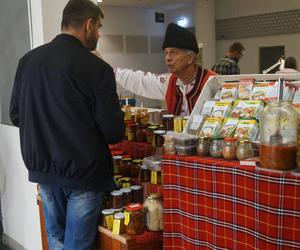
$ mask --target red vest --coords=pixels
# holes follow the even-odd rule
[[[168,86],[168,88],[166,94],[166,101],[168,110],[168,114],[169,113],[176,115],[180,115],[181,113],[183,99],[183,95],[179,88],[176,84],[177,79],[176,75],[172,74],[169,81]],[[216,75],[216,73],[207,70],[200,67],[198,67],[195,84],[190,92],[186,94],[186,96],[188,103],[189,112],[191,113],[194,106],[206,82],[210,76]]]

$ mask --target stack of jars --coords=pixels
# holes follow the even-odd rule
[[[178,155],[185,155],[183,156],[190,155],[195,155],[196,153],[197,146],[198,140],[198,136],[189,134],[181,133],[177,134],[175,134],[174,139],[174,147],[177,154]]]

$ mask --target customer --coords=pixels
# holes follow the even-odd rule
[[[282,70],[275,72],[278,74],[285,74],[296,73],[300,73],[297,70],[297,62],[295,58],[293,57],[286,57],[288,58],[284,59],[284,68]]]
[[[190,114],[205,84],[210,76],[215,75],[215,73],[202,68],[196,65],[196,56],[199,51],[197,41],[195,36],[192,32],[173,23],[170,23],[167,28],[163,44],[163,48],[165,56],[165,62],[168,68],[169,73],[158,75],[149,72],[135,71],[128,69],[117,68],[115,72],[117,82],[126,89],[138,95],[154,99],[166,100],[168,112],[177,115],[186,115]]]
[[[229,50],[224,58],[220,59],[212,68],[212,70],[221,75],[236,75],[240,74],[240,69],[238,65],[238,63],[240,59],[243,55],[243,51],[245,50],[244,46],[239,42],[235,42],[230,46]]]
[[[97,219],[101,209],[103,196],[105,191],[114,189],[112,160],[108,144],[120,142],[124,136],[123,113],[120,108],[117,94],[113,69],[105,62],[90,52],[96,48],[103,15],[100,9],[91,0],[70,0],[64,8],[61,26],[62,32],[51,42],[35,49],[24,56],[19,62],[15,78],[10,107],[10,116],[12,123],[20,128],[20,136],[22,156],[29,173],[29,181],[40,183],[40,191],[42,199],[49,246],[51,250],[85,250],[90,249],[96,235]]]

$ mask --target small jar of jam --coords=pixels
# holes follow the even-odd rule
[[[131,175],[131,170],[132,158],[123,158],[122,160],[121,169],[121,173],[123,176],[127,176],[130,177]]]
[[[130,187],[132,191],[132,199],[133,203],[142,203],[143,201],[143,190],[141,185],[134,185]]]
[[[217,158],[221,158],[222,156],[223,149],[224,145],[224,142],[222,137],[213,137],[212,140],[210,147],[210,155],[213,157]]]
[[[122,156],[120,155],[115,155],[117,156],[113,156],[114,172],[114,174],[120,174],[121,172],[121,168]]]
[[[146,136],[147,142],[152,144],[154,140],[154,131],[158,129],[158,126],[154,125],[150,125],[152,126],[148,126],[146,130]]]
[[[135,124],[130,124],[126,125],[128,126],[128,133],[127,138],[128,136],[128,141],[135,141],[136,137],[135,139],[136,132],[137,124],[133,123]]]
[[[146,140],[146,127],[142,125],[138,125],[136,129],[136,141],[141,142],[147,141]]]
[[[154,145],[152,146],[157,147],[162,147],[164,143],[164,139],[163,135],[164,135],[166,131],[164,130],[158,130],[154,131]]]
[[[133,178],[137,178],[139,177],[140,169],[142,165],[143,161],[140,159],[136,159],[132,161],[131,168],[131,177]]]
[[[226,137],[225,139],[224,137],[224,145],[222,153],[223,157],[228,160],[232,160],[236,159],[236,152],[237,148],[236,143],[237,139],[235,138]]]
[[[108,230],[112,230],[113,224],[114,213],[114,209],[103,209],[102,212],[102,220],[101,225],[105,228],[110,229]]]
[[[126,232],[126,228],[124,224],[125,218],[125,217],[124,213],[120,212],[119,213],[115,213],[114,215],[114,219],[112,233],[115,234],[124,234]]]
[[[174,115],[172,114],[166,114],[162,116],[163,129],[166,130],[172,130],[173,132],[174,128]]]
[[[133,203],[127,206],[126,207],[125,216],[125,220],[124,224],[127,226],[126,229],[126,233],[131,236],[137,235],[142,233],[144,232],[143,213],[143,207],[141,204],[137,203]]]
[[[141,168],[140,181],[143,182],[150,182],[151,178],[151,169],[150,171],[146,165],[142,165]]]
[[[110,193],[111,199],[112,208],[117,209],[122,207],[122,198],[123,200],[122,195],[124,194],[120,191],[117,190],[113,191]]]
[[[123,193],[123,206],[127,206],[128,204],[132,203],[132,189],[130,188],[123,188],[119,190]]]

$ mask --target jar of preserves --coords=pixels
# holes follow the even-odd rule
[[[237,150],[236,152],[236,156],[238,160],[244,160],[250,158],[254,156],[254,152],[252,146],[250,142],[250,140],[240,140],[238,144]]]
[[[101,224],[104,228],[108,228],[106,229],[112,230],[114,217],[114,209],[103,209],[102,212],[102,217]]]
[[[122,198],[123,197],[122,203],[124,207],[125,206],[132,203],[132,192],[131,188],[124,188],[120,189],[120,190],[123,194]]]
[[[187,123],[189,119],[189,116],[184,116],[182,122],[182,129],[184,130]]]
[[[115,190],[110,193],[112,208],[117,209],[122,207],[122,202],[123,198],[122,194],[123,195],[121,191]]]
[[[154,131],[158,129],[158,126],[154,125],[150,125],[152,126],[148,126],[146,130],[146,138],[148,143],[152,144],[154,140]]]
[[[197,148],[197,152],[199,156],[209,156],[210,152],[210,146],[211,142],[209,138],[205,136],[200,136],[202,137],[199,137]]]
[[[182,132],[183,128],[182,127],[182,122],[183,118],[180,116],[176,116],[174,119],[174,131],[178,133]]]
[[[122,157],[121,155],[115,155],[117,156],[113,156],[114,172],[114,174],[119,174],[121,173],[121,169]]]
[[[141,185],[133,185],[132,187],[131,185],[132,195],[132,202],[135,203],[142,203],[143,201],[143,190]]]
[[[159,231],[163,230],[163,208],[162,195],[158,193],[152,193],[147,196],[147,197],[143,205],[144,207],[145,219],[145,223],[148,230],[153,231]]]
[[[151,178],[151,172],[146,165],[142,165],[141,168],[140,181],[143,182],[150,182]]]
[[[216,158],[220,158],[222,157],[222,153],[224,144],[223,138],[221,137],[213,137],[212,140],[210,147],[210,154],[211,156]]]
[[[141,142],[147,141],[146,140],[146,127],[142,125],[138,125],[136,129],[136,141]]]
[[[135,139],[136,132],[137,124],[133,123],[131,124],[129,124],[127,125],[128,129],[128,133],[127,135],[128,141],[135,141],[136,137]]]
[[[133,203],[127,206],[126,205],[125,216],[125,220],[124,224],[128,227],[126,227],[126,231],[128,235],[132,236],[140,234],[144,232],[143,213],[143,206],[139,203]]]
[[[121,170],[121,174],[124,176],[131,176],[131,170],[132,158],[124,158],[122,159]]]
[[[284,101],[275,101],[268,104],[260,118],[260,163],[261,167],[272,169],[283,170],[289,170],[295,168],[297,165],[296,161],[297,143],[297,130],[298,114],[294,107],[288,102]]]
[[[154,184],[162,184],[162,175],[161,170],[155,170],[157,169],[151,171],[151,183]]]
[[[174,115],[172,114],[164,114],[162,117],[163,129],[166,130],[172,130],[173,132],[174,128]]]
[[[222,153],[223,157],[228,160],[232,160],[236,159],[236,155],[237,145],[236,146],[237,139],[235,138],[230,137],[226,137],[225,139],[224,137],[224,145]]]
[[[122,188],[129,188],[131,185],[131,178],[127,177],[122,177],[120,181],[121,181],[122,185]]]
[[[131,168],[131,177],[134,178],[138,178],[139,176],[140,170],[143,163],[144,162],[140,159],[136,159],[132,161]]]
[[[154,133],[154,145],[152,146],[157,147],[162,147],[164,143],[164,137],[163,137],[166,131],[164,130],[155,130]]]
[[[125,223],[124,225],[125,220],[125,216],[124,213],[120,212],[122,213],[118,212],[120,213],[115,213],[114,216],[113,226],[112,233],[115,234],[123,234],[126,232]]]

